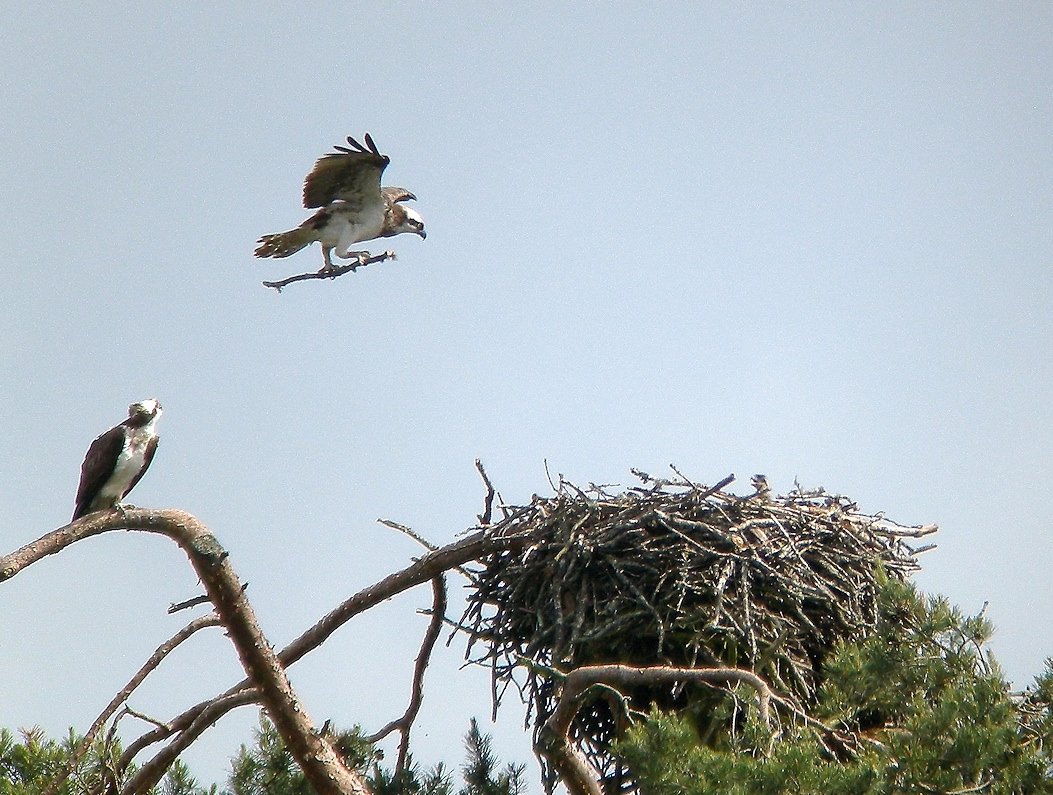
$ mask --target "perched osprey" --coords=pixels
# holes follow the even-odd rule
[[[335,146],[336,151],[320,158],[305,179],[302,202],[306,208],[322,208],[297,228],[283,233],[265,235],[259,239],[260,246],[254,252],[257,257],[286,257],[317,241],[321,243],[324,265],[323,270],[333,270],[332,251],[340,258],[358,257],[360,261],[368,257],[368,252],[351,251],[351,246],[360,242],[407,232],[426,237],[422,218],[415,210],[400,203],[417,198],[406,189],[392,186],[381,187],[381,175],[391,159],[380,154],[368,132],[365,136],[366,148],[349,136],[346,141],[354,148]]]
[[[162,413],[161,407],[156,399],[148,399],[129,406],[129,417],[125,421],[97,437],[89,447],[82,466],[73,520],[95,511],[121,507],[121,501],[143,476],[152,461],[158,442],[155,425]]]

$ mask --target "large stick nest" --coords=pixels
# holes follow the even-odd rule
[[[722,490],[731,477],[709,489],[680,477],[662,480],[634,470],[642,485],[617,493],[593,485],[583,490],[561,479],[552,498],[535,497],[529,505],[505,509],[505,518],[491,526],[494,533],[529,534],[530,544],[522,552],[493,554],[476,575],[463,623],[474,633],[469,655],[492,668],[496,702],[513,682],[527,702],[536,730],[551,713],[558,696],[558,677],[551,674],[584,665],[616,662],[636,665],[735,666],[753,670],[802,706],[809,704],[821,679],[821,663],[839,640],[861,637],[875,626],[875,590],[879,569],[901,579],[918,568],[917,553],[904,539],[926,535],[936,528],[905,528],[877,516],[860,514],[851,500],[816,490],[772,496],[762,476],[754,478],[754,493],[740,497]],[[602,771],[604,750],[617,732],[620,706],[600,697],[580,710],[576,733]],[[706,685],[629,693],[630,708],[693,706],[704,736],[716,694]]]

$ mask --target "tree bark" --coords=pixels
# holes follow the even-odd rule
[[[226,553],[206,527],[190,514],[176,510],[154,511],[127,507],[122,511],[97,512],[46,535],[0,560],[0,582],[9,579],[37,560],[60,551],[78,540],[110,530],[139,530],[167,535],[184,550],[201,581],[238,654],[248,678],[259,688],[261,701],[280,735],[317,795],[368,795],[368,789],[359,775],[345,767],[331,745],[318,734],[291,687],[282,664],[263,634]]]

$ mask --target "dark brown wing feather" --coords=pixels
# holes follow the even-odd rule
[[[122,499],[130,492],[141,479],[149,467],[155,454],[158,443],[158,437],[154,436],[148,443],[147,447],[144,454],[144,463],[138,474],[134,477],[129,486],[122,496]]]
[[[380,178],[390,159],[378,153],[371,139],[367,134],[366,139],[369,150],[348,136],[348,142],[354,146],[355,151],[344,147],[336,147],[338,151],[325,155],[317,161],[314,167],[304,180],[303,205],[308,208],[322,207],[335,200],[341,200],[357,208],[376,200],[380,190]]]
[[[76,506],[73,518],[75,520],[86,514],[92,501],[102,488],[108,478],[112,474],[115,463],[123,446],[124,430],[123,426],[117,426],[97,437],[90,445],[81,468],[81,475],[76,500]]]
[[[389,203],[395,203],[410,200],[416,200],[416,196],[405,188],[393,186],[383,186],[382,193],[385,201]]]

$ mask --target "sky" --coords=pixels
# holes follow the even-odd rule
[[[578,482],[632,485],[631,466],[662,474],[670,464],[704,484],[736,474],[731,490],[746,494],[751,474],[765,473],[775,491],[822,486],[903,524],[939,523],[938,548],[924,554],[918,585],[996,623],[993,652],[1016,687],[1026,686],[1053,652],[1051,401],[1053,397],[1053,7],[1046,3],[532,3],[498,7],[480,3],[42,3],[0,7],[0,507],[0,547],[7,553],[69,521],[83,452],[137,400],[156,396],[164,407],[157,458],[129,500],[138,506],[183,508],[200,518],[226,547],[271,643],[281,647],[344,599],[422,554],[415,542],[375,521],[392,518],[441,545],[473,525],[485,494],[472,462],[480,457],[506,503],[551,493],[545,469]],[[117,532],[77,544],[0,585],[0,726],[84,730],[151,652],[190,619],[165,608],[199,592],[189,564],[166,538]],[[429,234],[382,241],[399,256],[332,281],[298,282],[279,294],[260,283],[320,267],[317,245],[283,261],[253,258],[257,237],[299,225],[301,181],[317,157],[367,130],[391,160],[384,182],[413,190]],[[357,618],[289,672],[311,718],[374,731],[403,711],[431,596],[427,584]],[[486,672],[462,667],[463,640],[437,649],[413,740],[417,761],[459,763],[470,716],[478,716],[504,761],[530,761],[521,710],[510,697],[492,725]],[[162,719],[242,678],[234,651],[218,629],[192,638],[134,696],[132,707]],[[226,717],[184,757],[200,780],[223,782],[227,761],[257,722],[251,707]],[[454,615],[465,583],[451,581]]]

